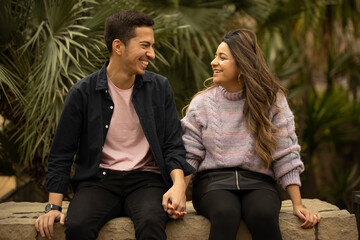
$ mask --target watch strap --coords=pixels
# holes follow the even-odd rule
[[[57,210],[61,212],[62,211],[62,207],[59,206],[54,204],[48,203],[45,207],[45,213],[49,212],[51,210]]]

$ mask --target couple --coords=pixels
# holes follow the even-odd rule
[[[49,192],[49,202],[45,208],[45,214],[38,217],[35,226],[42,236],[50,239],[53,235],[53,227],[55,220],[66,225],[66,239],[96,239],[101,228],[108,220],[121,216],[129,216],[133,221],[137,239],[166,239],[165,227],[168,220],[182,218],[186,215],[186,205],[185,190],[193,174],[193,204],[198,213],[207,217],[211,223],[210,239],[235,239],[241,218],[246,222],[254,239],[281,239],[278,220],[281,203],[276,186],[276,180],[287,190],[293,203],[294,213],[304,221],[302,228],[312,228],[320,219],[320,215],[304,208],[301,203],[299,175],[304,168],[299,156],[300,149],[295,133],[293,115],[287,104],[284,90],[270,72],[258,46],[255,34],[247,30],[230,31],[223,38],[211,63],[213,70],[213,85],[196,95],[189,105],[186,116],[179,122],[171,87],[165,77],[145,70],[150,60],[155,59],[153,20],[145,14],[133,11],[121,11],[107,18],[105,29],[105,41],[111,58],[101,69],[76,83],[68,93],[53,141],[48,162],[46,185]],[[74,196],[70,203],[66,218],[62,210],[62,201],[71,181]]]

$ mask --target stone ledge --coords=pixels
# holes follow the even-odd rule
[[[321,222],[314,229],[302,229],[300,225],[302,221],[292,214],[292,206],[289,200],[283,201],[280,216],[280,226],[282,234],[284,240],[296,240],[300,239],[313,240],[324,240],[328,239],[335,240],[353,240],[358,239],[358,233],[356,223],[355,215],[345,210],[340,210],[335,206],[323,201],[316,199],[303,199],[303,204],[309,209],[320,212],[322,216]],[[42,214],[45,203],[13,202],[0,203],[0,240],[39,240],[43,239],[35,230],[34,223],[38,215]],[[187,210],[188,214],[184,219],[175,221],[171,219],[167,226],[167,235],[169,240],[204,240],[208,239],[210,223],[205,217],[196,214],[191,202],[187,202]],[[111,220],[107,223],[100,232],[98,240],[134,240],[134,228],[130,218],[122,217]],[[244,222],[241,223],[238,234],[237,239],[250,240],[251,236]],[[51,239],[56,240],[65,239],[64,227],[59,224],[55,224],[55,236]],[[64,211],[67,211],[68,202],[64,202]]]

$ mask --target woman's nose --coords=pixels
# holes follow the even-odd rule
[[[213,66],[217,65],[218,64],[216,60],[216,58],[215,58],[211,61],[210,65]]]

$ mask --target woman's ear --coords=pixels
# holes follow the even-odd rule
[[[242,74],[240,68],[238,66],[238,80],[240,80]]]

